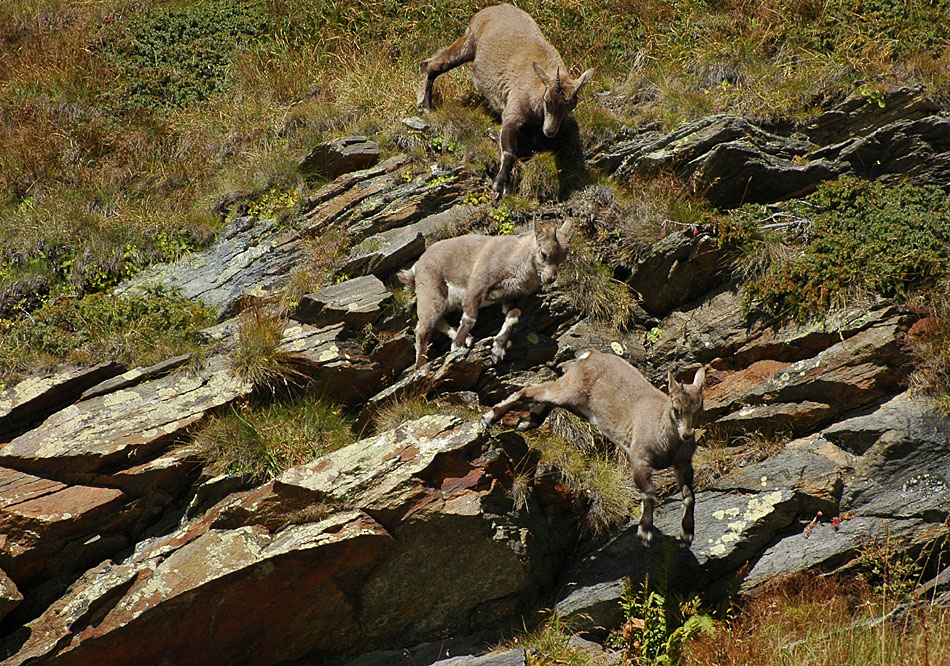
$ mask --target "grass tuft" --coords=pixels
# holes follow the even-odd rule
[[[541,453],[541,461],[555,468],[560,479],[585,506],[584,527],[593,534],[599,534],[627,520],[633,515],[638,496],[624,458],[600,437],[589,423],[563,410],[555,409],[546,421],[550,429],[525,432],[527,444]]]
[[[305,395],[264,405],[247,405],[231,407],[211,417],[207,424],[197,433],[194,444],[210,473],[215,474],[229,473],[242,475],[257,483],[268,481],[290,467],[302,464],[343,447],[356,440],[352,432],[353,422],[337,407]]]
[[[286,314],[280,313],[262,306],[253,306],[241,312],[238,334],[238,345],[232,360],[232,368],[235,375],[260,389],[273,390],[303,383],[307,376],[302,370],[305,364],[294,354],[280,349],[287,320]]]

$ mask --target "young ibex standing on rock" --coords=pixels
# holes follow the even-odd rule
[[[471,330],[481,306],[502,303],[506,319],[494,342],[491,354],[492,362],[497,363],[504,357],[509,336],[522,311],[510,305],[513,301],[533,293],[543,284],[551,284],[556,280],[558,267],[567,256],[572,235],[572,222],[568,220],[558,227],[556,223],[544,224],[535,220],[535,234],[520,237],[468,235],[443,240],[430,246],[412,268],[399,273],[399,279],[417,294],[416,369],[426,364],[428,348],[433,330],[438,329],[453,338],[452,351],[457,351],[472,344]],[[463,312],[458,330],[450,327],[444,318],[445,312],[459,310]]]
[[[502,4],[481,10],[472,19],[464,35],[420,64],[421,79],[417,102],[419,109],[425,112],[431,110],[432,85],[437,76],[466,62],[473,61],[473,77],[476,87],[487,99],[495,111],[501,115],[502,125],[500,136],[501,163],[494,185],[497,199],[507,193],[509,176],[515,159],[518,131],[525,125],[540,125],[546,137],[555,137],[562,122],[576,106],[580,90],[591,78],[593,70],[587,70],[576,80],[571,78],[558,52],[544,37],[534,20],[525,12],[509,4]]]
[[[591,350],[580,355],[577,360],[567,365],[564,374],[558,379],[522,389],[496,405],[482,419],[489,426],[518,404],[528,401],[534,402],[529,419],[518,424],[519,431],[539,426],[554,406],[562,407],[586,419],[601,429],[609,440],[625,452],[631,464],[635,482],[643,495],[638,535],[648,544],[653,537],[653,514],[656,494],[652,481],[653,470],[673,467],[683,498],[682,536],[690,544],[694,533],[693,455],[695,450],[694,425],[702,410],[705,373],[703,367],[697,371],[692,384],[684,385],[676,382],[671,371],[668,375],[669,397],[654,387],[635,369],[620,357]]]

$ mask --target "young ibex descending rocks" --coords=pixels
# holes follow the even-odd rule
[[[684,385],[676,382],[671,371],[668,375],[669,396],[656,389],[634,368],[620,357],[591,350],[583,353],[574,361],[566,365],[564,374],[558,379],[522,389],[496,405],[482,417],[488,427],[519,403],[533,401],[530,419],[519,422],[518,429],[523,430],[540,425],[554,406],[562,407],[586,419],[601,429],[609,440],[625,452],[631,464],[635,482],[643,495],[638,535],[648,544],[653,537],[653,514],[656,495],[652,480],[653,470],[673,467],[683,498],[682,536],[690,544],[694,535],[693,455],[695,450],[694,425],[702,410],[705,373],[703,367],[697,371],[692,384]]]
[[[490,358],[496,364],[504,357],[509,336],[521,313],[520,308],[510,306],[513,301],[533,293],[543,284],[551,284],[556,280],[558,267],[567,256],[572,235],[572,222],[568,220],[558,227],[556,223],[544,224],[535,220],[535,234],[520,237],[468,235],[442,240],[429,247],[412,268],[399,273],[399,279],[417,294],[416,369],[426,364],[428,348],[433,330],[438,329],[453,338],[452,350],[456,351],[472,344],[472,338],[469,334],[482,306],[500,302],[507,317],[494,342]],[[450,327],[444,318],[445,312],[459,310],[463,312],[458,330]]]
[[[502,125],[500,136],[501,163],[494,185],[497,199],[508,192],[510,172],[515,159],[518,131],[525,125],[540,125],[546,137],[555,137],[562,122],[576,106],[579,92],[592,76],[594,70],[587,70],[576,80],[571,78],[558,52],[544,37],[534,20],[525,12],[508,4],[502,4],[481,10],[472,19],[464,35],[420,64],[421,80],[417,103],[421,111],[431,111],[431,92],[435,77],[466,62],[473,61],[473,79],[478,90],[483,93],[495,111],[501,115]]]

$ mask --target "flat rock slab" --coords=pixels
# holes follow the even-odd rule
[[[28,378],[0,393],[0,442],[22,433],[52,413],[78,399],[85,390],[122,372],[126,366],[110,362],[90,367],[69,367],[60,369],[48,376]]]
[[[115,293],[119,295],[153,286],[179,289],[185,297],[201,301],[218,312],[222,316],[235,313],[246,292],[253,289],[256,293],[273,292],[286,284],[293,269],[308,260],[304,245],[296,232],[280,228],[272,221],[244,217],[235,220],[223,230],[214,244],[205,250],[189,253],[174,263],[157,265],[147,268],[133,278],[116,287]]]
[[[96,537],[120,532],[129,525],[127,518],[123,516],[129,498],[119,489],[84,486],[72,486],[0,467],[0,539],[0,566],[17,584],[25,589],[42,578],[87,566],[100,554]],[[69,553],[73,561],[65,562],[61,555],[72,541]]]
[[[142,463],[164,449],[173,439],[199,420],[210,410],[248,394],[252,388],[250,384],[233,376],[230,370],[231,359],[226,356],[215,356],[210,359],[197,375],[186,372],[174,373],[74,404],[52,415],[40,426],[15,439],[0,450],[0,464],[62,481],[84,483],[105,470],[116,471]]]
[[[525,650],[521,649],[515,649],[497,653],[478,656],[463,656],[440,660],[433,663],[439,666],[525,666],[528,664]]]
[[[337,139],[317,145],[311,151],[299,164],[299,169],[304,172],[334,179],[343,174],[367,168],[375,164],[379,159],[382,152],[376,143],[362,136],[351,136]]]
[[[376,320],[382,314],[383,308],[392,301],[392,294],[378,278],[372,275],[366,275],[323,288],[318,292],[307,294],[301,298],[293,314],[295,320],[318,327],[333,325],[341,322],[352,330],[359,331]]]
[[[369,236],[352,249],[342,270],[348,274],[367,273],[383,278],[409,262],[419,257],[426,250],[426,241],[421,231],[400,227],[377,235]]]

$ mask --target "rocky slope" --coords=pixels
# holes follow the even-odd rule
[[[240,217],[207,250],[146,271],[116,291],[120,294],[152,283],[176,287],[218,309],[222,323],[207,332],[216,349],[197,365],[182,357],[135,370],[108,363],[30,378],[0,394],[0,615],[4,664],[246,663],[251,664],[429,664],[446,654],[473,654],[539,604],[552,604],[595,639],[621,622],[621,583],[673,565],[679,586],[715,597],[738,587],[744,594],[783,574],[806,568],[845,567],[866,542],[886,535],[917,551],[946,549],[950,469],[950,422],[939,417],[928,400],[908,393],[909,345],[922,315],[883,300],[855,307],[808,325],[746,321],[716,240],[696,228],[671,233],[643,252],[627,280],[641,297],[634,323],[625,334],[597,325],[553,291],[526,315],[505,361],[492,367],[484,340],[463,357],[439,358],[412,374],[411,316],[395,306],[386,282],[437,238],[481,214],[464,197],[482,178],[458,168],[431,170],[408,181],[399,174],[408,161],[400,156],[377,164],[379,150],[366,140],[345,140],[317,148],[300,165],[337,176],[308,202],[292,227]],[[598,543],[581,537],[574,498],[538,462],[518,435],[446,414],[410,421],[286,472],[270,483],[252,487],[239,477],[204,477],[188,438],[209,414],[246,399],[255,388],[235,371],[232,356],[240,308],[278,293],[307,258],[306,238],[341,230],[353,243],[344,270],[351,279],[300,298],[283,333],[282,349],[298,358],[312,387],[345,403],[367,424],[377,407],[400,396],[424,394],[489,405],[520,385],[554,376],[556,364],[591,346],[622,354],[660,385],[669,367],[687,375],[701,363],[708,368],[707,431],[723,438],[764,430],[792,435],[780,452],[704,483],[697,494],[695,543],[689,550],[676,541],[679,502],[673,497],[658,507],[659,543],[644,549],[629,526]],[[850,99],[798,134],[729,117],[712,117],[669,134],[633,133],[589,156],[590,165],[617,175],[673,170],[718,205],[786,198],[842,174],[948,183],[950,121],[919,91],[901,90],[887,98],[884,108]],[[582,194],[545,214],[598,216],[596,199]],[[522,664],[526,655],[516,650],[494,656],[447,659],[446,664]],[[485,338],[500,320],[485,315],[475,331]],[[514,478],[527,475],[529,489],[513,501]],[[366,326],[377,332],[378,344],[365,345]],[[947,601],[946,583],[931,590]]]

